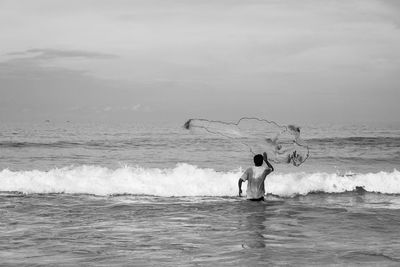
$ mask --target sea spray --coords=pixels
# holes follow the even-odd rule
[[[111,169],[99,166],[87,165],[72,167],[58,168],[47,171],[32,170],[28,171],[13,171],[6,169],[0,171],[0,191],[10,191],[26,193],[61,193],[107,195],[118,194],[148,195],[163,196],[235,196],[237,192],[237,181],[243,171],[239,169],[228,172],[219,172],[212,169],[203,169],[189,164],[181,163],[170,169],[131,167],[127,166],[116,169]],[[268,176],[266,182],[266,192],[283,197],[291,197],[297,195],[305,195],[312,192],[339,193],[354,190],[358,187],[363,187],[366,191],[390,194],[400,194],[400,172],[396,170],[392,172],[384,172],[348,175],[342,175],[331,173],[318,172],[312,173],[298,172],[285,174],[276,172]]]
[[[68,167],[57,169],[53,169],[46,172],[37,170],[27,171],[16,171],[4,170],[0,172],[0,191],[14,191],[26,193],[72,193],[101,195],[120,194],[150,195],[163,196],[226,196],[234,194],[236,190],[238,176],[240,171],[222,173],[211,169],[202,169],[192,165],[184,164],[177,164],[175,168],[171,169],[148,168],[134,167],[123,167],[113,170],[105,167],[97,166],[90,166],[86,165],[77,167]]]
[[[339,193],[356,190],[357,187],[361,187],[367,191],[372,192],[388,194],[400,194],[400,172],[396,170],[392,172],[385,172],[345,175],[341,175],[334,173],[326,173],[322,172],[310,173],[302,173],[276,174],[267,177],[267,193],[271,193],[277,195],[285,197],[289,197],[297,195],[305,195],[312,192],[335,193]]]

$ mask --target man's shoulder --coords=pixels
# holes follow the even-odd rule
[[[257,171],[262,171],[266,169],[267,169],[269,168],[263,165],[261,166],[253,166],[249,168],[249,169]]]
[[[247,168],[244,172],[244,174],[246,174],[251,175],[253,172],[253,166],[252,168],[251,166]]]

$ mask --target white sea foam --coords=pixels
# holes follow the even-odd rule
[[[44,171],[35,170],[29,171],[11,171],[7,169],[0,171],[0,191],[16,191],[26,193],[77,193],[103,195],[118,194],[138,194],[162,196],[235,196],[237,192],[237,181],[241,174],[241,169],[230,172],[218,172],[212,169],[202,169],[192,165],[184,164],[178,164],[174,169],[167,169],[131,167],[122,167],[115,170],[99,166],[89,166],[69,167]],[[294,173],[284,174],[274,173],[267,177],[267,193],[288,197],[300,194],[305,195],[311,192],[337,193],[354,190],[358,186],[362,186],[366,191],[393,194],[400,194],[400,172],[395,170],[391,172],[383,172],[343,176],[327,173]]]

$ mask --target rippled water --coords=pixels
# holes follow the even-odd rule
[[[371,194],[312,195],[287,199],[269,197],[267,202],[251,202],[229,197],[221,198],[212,197],[172,198],[125,196],[101,197],[82,195],[31,195],[3,194],[0,198],[2,214],[2,224],[0,238],[0,257],[4,265],[16,265],[29,264],[106,266],[117,265],[154,266],[198,265],[218,266],[227,265],[254,266],[271,264],[308,265],[312,263],[321,265],[358,263],[369,265],[398,265],[400,261],[399,253],[400,243],[400,214],[397,197],[389,196],[381,197]],[[398,203],[391,209],[392,201]]]
[[[27,124],[6,124],[0,125],[0,169],[30,170],[34,169],[47,170],[57,167],[64,167],[70,165],[98,165],[115,168],[124,165],[147,167],[170,168],[181,162],[193,164],[203,168],[212,168],[216,170],[232,170],[252,163],[252,154],[241,145],[230,140],[215,136],[196,135],[183,129],[182,125],[175,124],[170,125],[102,124],[49,123]],[[390,125],[377,127],[353,125],[342,126],[334,125],[302,126],[302,136],[307,142],[310,147],[310,157],[306,164],[299,169],[289,165],[279,165],[279,172],[312,171],[326,171],[331,172],[340,171],[365,172],[392,171],[400,164],[400,125]]]
[[[304,126],[302,132],[311,149],[311,157],[300,168],[279,164],[275,166],[276,172],[267,179],[267,202],[250,202],[236,197],[237,183],[241,170],[251,164],[251,155],[229,140],[193,135],[176,125],[159,126],[43,123],[44,124],[0,125],[0,257],[2,265],[124,266],[128,265],[143,266],[213,266],[234,265],[245,266],[288,265],[301,266],[330,264],[347,265],[398,266],[400,262],[400,176],[398,171],[400,160],[400,127],[394,126],[377,127],[357,126]]]

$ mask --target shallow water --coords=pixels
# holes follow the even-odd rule
[[[98,266],[121,265],[152,266],[156,265],[169,266],[205,265],[212,266],[232,265],[247,266],[260,266],[268,264],[310,265],[341,264],[359,263],[365,265],[400,265],[400,204],[396,196],[389,196],[354,192],[342,194],[316,194],[292,198],[268,197],[266,202],[253,202],[233,197],[185,197],[175,198],[135,196],[116,196],[102,197],[86,195],[49,194],[41,195],[2,194],[0,198],[2,214],[2,223],[0,229],[0,256],[3,265],[77,265]]]

